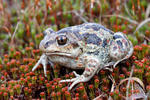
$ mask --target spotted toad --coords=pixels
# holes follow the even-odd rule
[[[51,63],[51,65],[55,64],[59,64],[72,69],[84,69],[84,71],[82,75],[77,74],[74,70],[74,72],[76,78],[64,80],[59,81],[62,82],[72,82],[71,86],[69,87],[69,91],[70,90],[77,84],[81,82],[86,82],[90,80],[99,70],[106,68],[109,66],[113,66],[114,67],[120,62],[125,59],[129,58],[132,55],[133,51],[133,47],[131,42],[127,39],[126,35],[120,32],[115,33],[110,30],[99,24],[93,23],[85,23],[80,25],[64,28],[56,32],[54,31],[50,28],[47,29],[43,32],[45,36],[43,40],[40,43],[39,47],[43,54],[35,65],[32,70],[33,71],[37,68],[39,64],[43,65],[45,77],[46,75],[46,67],[48,63]]]

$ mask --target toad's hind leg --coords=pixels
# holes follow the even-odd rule
[[[131,41],[128,40],[125,34],[124,34],[120,32],[116,32],[113,37],[113,39],[110,43],[110,57],[114,60],[112,61],[116,61],[114,65],[112,66],[114,67],[120,62],[128,58],[132,55],[133,51],[133,47]]]
[[[79,75],[74,72],[76,77],[76,78],[64,80],[59,81],[62,82],[73,82],[69,88],[67,89],[70,90],[77,84],[81,82],[86,82],[90,80],[95,74],[99,68],[99,64],[100,65],[97,59],[91,59],[93,58],[89,59],[88,60],[85,66],[86,66],[84,71],[82,75]]]

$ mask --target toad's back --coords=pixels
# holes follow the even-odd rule
[[[80,25],[79,25],[65,28],[60,30],[60,31],[57,32],[57,34],[66,33],[71,34],[78,38],[79,41],[83,41],[82,40],[86,42],[86,44],[91,44],[99,46],[102,45],[104,47],[108,44],[109,40],[113,38],[112,37],[114,33],[110,30],[99,24],[93,23],[85,23]]]

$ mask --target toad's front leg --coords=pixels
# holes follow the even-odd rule
[[[81,82],[86,82],[90,80],[95,74],[100,67],[100,65],[98,59],[93,58],[89,57],[89,58],[85,64],[85,69],[82,75],[78,75],[75,71],[74,73],[76,77],[76,78],[63,80],[59,81],[61,82],[73,82],[69,88],[67,89],[70,90],[77,84]]]
[[[32,69],[33,72],[41,63],[43,66],[45,77],[46,75],[47,77],[46,72],[48,61],[47,57],[44,53],[40,58],[36,64]]]

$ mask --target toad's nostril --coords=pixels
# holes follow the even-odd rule
[[[44,46],[45,49],[49,46],[49,42],[46,42]]]

